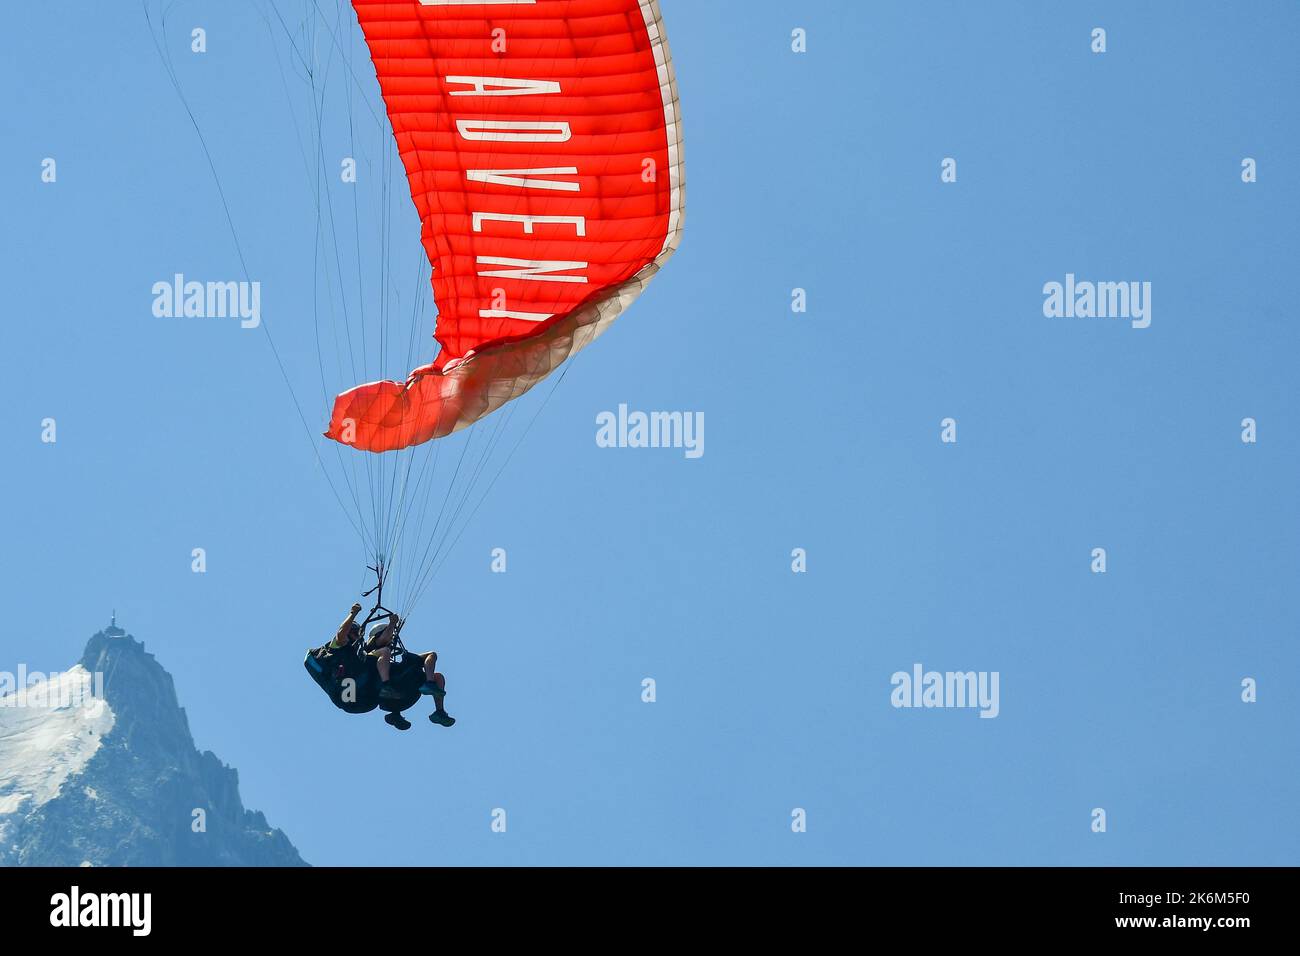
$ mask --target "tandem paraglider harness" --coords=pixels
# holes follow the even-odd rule
[[[384,569],[381,565],[370,569],[376,572],[380,583],[361,596],[376,595],[376,602],[358,629],[356,637],[343,647],[334,647],[330,644],[309,650],[304,660],[304,668],[336,706],[348,713],[366,713],[378,708],[401,719],[400,712],[418,701],[424,678],[423,663],[417,656],[407,654],[400,635],[401,623],[399,618],[388,646],[390,657],[390,687],[399,691],[400,696],[393,698],[380,697],[380,678],[374,661],[366,647],[366,627],[394,614],[382,604]],[[345,684],[350,678],[353,682],[349,700],[344,697]]]

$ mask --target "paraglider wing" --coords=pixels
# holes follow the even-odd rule
[[[636,298],[676,248],[682,227],[684,184],[677,92],[657,0],[351,0],[368,45],[419,218],[438,311],[434,335],[442,349],[431,364],[413,370],[405,382],[383,381],[360,385],[337,396],[326,436],[368,452],[390,451],[441,437],[478,420],[526,391],[601,333]]]

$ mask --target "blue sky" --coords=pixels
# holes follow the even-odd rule
[[[1294,427],[1296,180],[1297,7],[1258,2],[1244,18],[1209,4],[720,3],[662,0],[682,98],[689,198],[684,244],[661,277],[557,387],[409,621],[408,644],[439,650],[458,726],[397,732],[335,710],[301,670],[302,651],[327,639],[362,583],[364,555],[320,474],[264,335],[227,321],[154,318],[150,286],[175,274],[240,279],[240,267],[212,177],[137,5],[79,2],[14,7],[0,67],[7,108],[1,164],[7,296],[1,587],[15,622],[0,642],[0,667],[66,668],[111,612],[171,670],[198,744],[239,769],[242,794],[317,864],[1296,864],[1298,854],[1296,520],[1300,435]],[[314,209],[277,60],[288,45],[261,17],[268,5],[175,3],[168,48],[213,156],[263,309],[310,422],[325,421],[311,331]],[[890,676],[914,665],[1001,673],[1001,714],[891,708]],[[595,415],[618,406],[704,412],[706,454],[596,447]],[[1152,324],[1043,317],[1041,287],[1065,277],[1152,282]],[[342,809],[421,824],[339,840]],[[408,207],[393,232],[416,262],[418,222]],[[207,28],[209,52],[188,53],[190,26]],[[1108,573],[1089,573],[1092,548],[1108,549]],[[957,419],[958,444],[939,442],[939,421]],[[489,572],[494,547],[508,549],[509,573]],[[1108,53],[1089,52],[1090,30],[1107,29]],[[1092,808],[1107,809],[1108,833],[1089,832]],[[790,52],[792,28],[808,30],[808,53]],[[939,183],[943,158],[958,160],[958,182]],[[1239,701],[1245,677],[1259,681],[1259,703]],[[1259,442],[1240,441],[1242,418],[1259,421]],[[58,183],[40,183],[44,157],[58,160]],[[808,549],[808,573],[790,572],[794,547]],[[39,441],[43,418],[58,420],[57,444]],[[1259,182],[1241,183],[1242,158],[1258,161]],[[807,289],[808,313],[791,314],[793,288]],[[206,548],[208,572],[191,573],[192,548]],[[792,808],[807,809],[807,833],[791,833]],[[508,833],[489,830],[495,807],[508,811]],[[657,703],[640,702],[643,678],[657,681]]]

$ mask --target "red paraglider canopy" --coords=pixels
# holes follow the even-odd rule
[[[438,310],[434,336],[442,348],[433,363],[413,370],[405,383],[382,381],[357,386],[337,396],[326,436],[364,451],[383,452],[425,442],[463,428],[522,394],[601,333],[636,298],[676,248],[683,223],[684,177],[676,85],[656,0],[352,0],[369,48],[417,210]]]

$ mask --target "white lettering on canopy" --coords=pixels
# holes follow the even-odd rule
[[[573,136],[568,122],[537,121],[456,120],[457,130],[463,138],[470,141],[560,143],[568,141]]]
[[[443,79],[447,84],[470,85],[474,89],[450,91],[449,95],[456,96],[482,95],[487,96],[511,96],[559,93],[561,89],[558,81],[491,77],[459,76],[448,76]]]
[[[575,175],[579,172],[576,166],[527,169],[466,170],[467,180],[521,188],[544,189],[577,192],[580,188],[580,183],[533,178],[525,174],[534,174],[538,176]]]
[[[475,232],[482,232],[482,224],[484,220],[518,223],[523,225],[523,232],[527,235],[533,235],[535,224],[569,224],[574,226],[576,234],[580,237],[586,237],[586,219],[582,216],[544,216],[522,215],[477,211],[472,214],[472,227]]]
[[[570,122],[549,119],[527,120],[457,119],[454,123],[461,138],[470,142],[532,143],[559,144],[572,140]],[[576,165],[512,169],[466,169],[467,181],[524,190],[580,192],[580,181],[553,178],[580,174]],[[550,274],[588,269],[589,262],[521,259],[478,255],[477,265],[506,267],[479,271],[478,276],[528,281],[588,283],[588,276]],[[448,96],[529,96],[561,93],[560,81],[549,79],[452,75],[443,77],[446,85],[466,88],[448,90]],[[472,230],[482,234],[485,221],[519,224],[524,235],[533,236],[538,225],[572,226],[577,237],[587,237],[587,221],[585,216],[515,214],[472,210]],[[479,309],[479,317],[541,322],[552,317],[552,313],[537,313],[498,308]],[[425,6],[534,4],[534,0],[419,0]]]
[[[480,271],[478,275],[484,277],[510,278],[524,280],[575,283],[587,283],[587,276],[549,275],[542,273],[583,269],[589,266],[589,262],[539,261],[490,256],[477,256],[477,262],[481,265],[493,265],[508,266],[514,268],[489,271]]]

